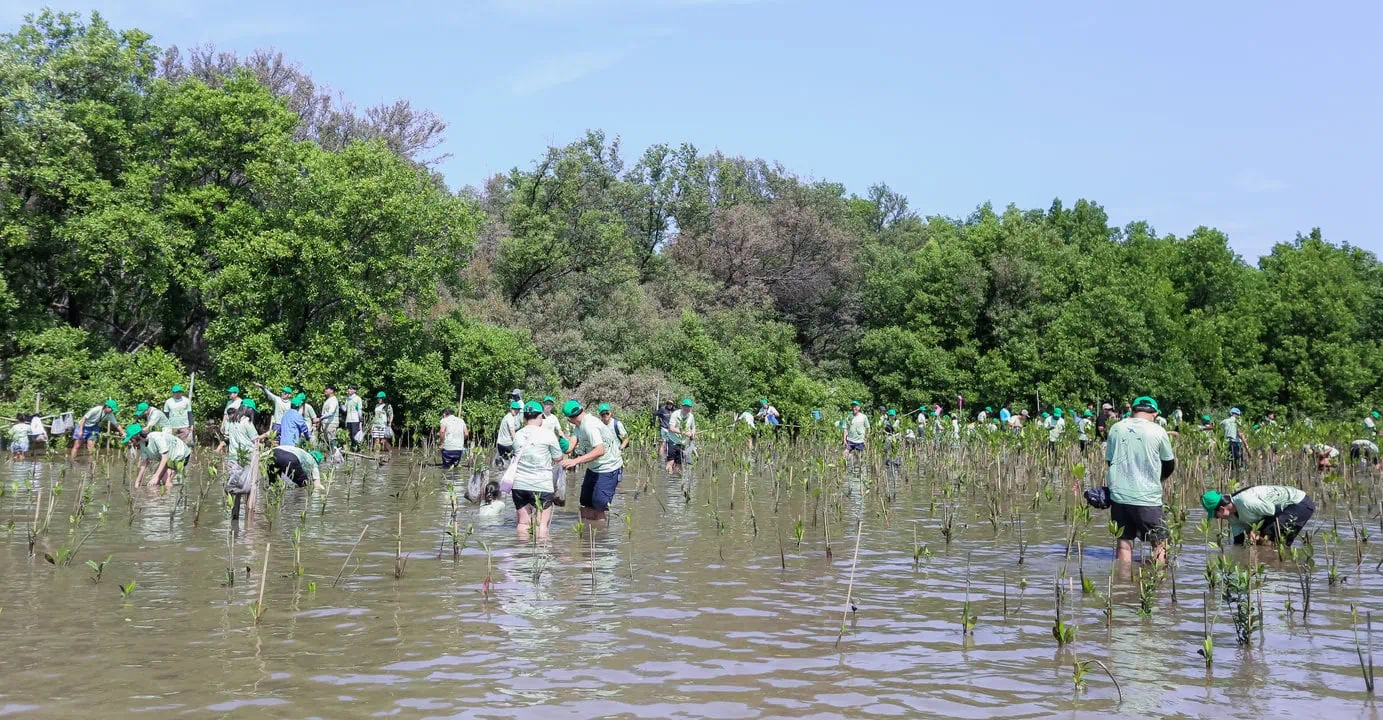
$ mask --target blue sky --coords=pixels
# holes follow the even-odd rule
[[[595,127],[622,137],[630,163],[648,144],[691,142],[702,149],[776,160],[803,176],[839,181],[858,194],[876,181],[888,182],[924,214],[964,215],[983,202],[1045,208],[1054,197],[1102,203],[1115,223],[1145,218],[1161,233],[1185,234],[1201,223],[1221,228],[1249,261],[1297,233],[1320,225],[1328,238],[1383,252],[1383,79],[1383,6],[1374,3],[1202,2],[949,2],[785,0],[470,0],[357,4],[308,1],[87,0],[85,4],[55,5],[37,0],[0,0],[6,30],[45,3],[64,10],[99,10],[118,27],[141,27],[162,46],[208,44],[242,52],[274,46],[359,106],[406,97],[450,122],[443,170],[453,187],[478,183],[489,174],[531,164],[547,144],[562,144]]]

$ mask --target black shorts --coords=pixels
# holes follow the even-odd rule
[[[1115,502],[1111,504],[1111,519],[1124,529],[1119,539],[1127,541],[1138,539],[1153,543],[1165,541],[1169,536],[1169,532],[1165,525],[1162,506],[1148,506],[1126,505]]]
[[[441,450],[441,456],[442,460],[441,467],[444,469],[449,469],[455,467],[461,460],[464,454],[465,450]]]
[[[1264,520],[1260,529],[1260,533],[1265,540],[1274,543],[1280,538],[1284,545],[1290,547],[1298,535],[1313,515],[1316,509],[1313,500],[1307,495],[1302,501],[1285,507],[1275,515]],[[1243,534],[1234,538],[1234,544],[1243,544],[1244,540]]]
[[[508,460],[513,457],[513,446],[509,445],[497,444],[494,462],[497,467],[502,467],[507,464]]]
[[[516,489],[511,491],[511,496],[516,510],[528,507],[537,508],[540,501],[544,510],[550,509],[554,506],[553,499],[554,493],[549,492],[545,493],[537,493],[532,491],[518,490]]]
[[[281,475],[292,481],[295,485],[302,487],[306,485],[308,476],[301,463],[295,455],[287,450],[275,449],[273,456],[273,466],[268,481],[273,482]]]
[[[683,462],[684,451],[682,446],[671,441],[667,441],[666,458],[668,462],[679,464]]]

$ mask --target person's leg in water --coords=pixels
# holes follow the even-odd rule
[[[601,473],[588,469],[583,480],[580,497],[580,514],[582,519],[602,528],[606,526],[607,512],[622,476],[622,469]]]

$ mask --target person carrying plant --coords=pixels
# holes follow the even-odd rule
[[[322,489],[320,470],[320,465],[324,458],[323,454],[318,451],[309,452],[302,448],[290,445],[279,445],[273,449],[273,459],[268,480],[271,483],[282,477],[292,482],[299,487],[304,487],[310,477],[314,490]]]
[[[589,464],[583,479],[580,497],[580,513],[582,519],[599,527],[604,526],[608,509],[622,478],[623,461],[613,429],[587,412],[580,402],[570,398],[563,406],[563,414],[574,427],[577,457],[561,459],[561,467],[569,470],[579,465]]]
[[[135,423],[127,426],[125,430],[124,444],[133,446],[139,451],[140,461],[139,469],[133,487],[140,488],[145,473],[152,462],[157,460],[157,465],[151,477],[150,484],[171,487],[176,473],[181,472],[191,455],[191,451],[183,440],[170,430],[145,430],[141,425]]]
[[[176,435],[186,443],[192,442],[193,434],[193,418],[191,400],[185,396],[181,385],[173,385],[171,389],[172,396],[166,400],[163,406],[163,412],[167,417],[167,430]]]
[[[868,418],[863,412],[861,403],[857,400],[851,402],[851,415],[846,421],[842,434],[842,440],[844,447],[843,456],[848,460],[851,455],[859,456],[863,453],[870,425]],[[937,439],[939,443],[941,430],[938,417],[937,424]]]
[[[232,420],[227,426],[226,435],[227,448],[226,463],[226,493],[233,495],[249,494],[250,463],[259,438],[254,423],[256,404],[253,399],[245,398],[240,406],[230,412]]]
[[[351,450],[359,450],[362,434],[363,402],[361,398],[357,393],[358,388],[354,385],[349,385],[347,393],[347,397],[344,403],[345,421]]]
[[[1232,469],[1237,469],[1243,465],[1244,459],[1244,435],[1240,426],[1240,419],[1242,412],[1239,408],[1235,407],[1230,410],[1230,415],[1220,423],[1228,448],[1230,465]]]
[[[328,448],[334,451],[337,447],[337,434],[340,424],[340,403],[334,385],[328,384],[324,390],[325,398],[318,421],[316,436],[319,440],[325,441]]]
[[[440,439],[441,465],[443,470],[451,469],[459,463],[464,455],[469,430],[463,419],[456,415],[454,411],[449,408],[442,411],[439,430]]]
[[[1379,435],[1377,424],[1378,420],[1380,420],[1380,412],[1375,410],[1364,417],[1364,427],[1367,434],[1371,434],[1375,436]]]
[[[217,453],[227,446],[229,433],[232,424],[238,421],[239,417],[238,411],[243,401],[240,395],[240,390],[238,386],[232,386],[227,389],[227,402],[223,409],[223,416],[220,428],[220,438],[216,449]]]
[[[120,429],[115,418],[118,408],[117,402],[112,399],[107,399],[104,404],[92,407],[74,424],[73,436],[74,442],[69,455],[69,459],[75,458],[84,441],[89,451],[93,451],[95,442],[104,426],[109,426],[119,431]]]
[[[1278,485],[1262,485],[1248,488],[1227,496],[1215,490],[1207,490],[1200,500],[1209,517],[1229,520],[1231,534],[1236,545],[1281,542],[1289,548],[1315,512],[1315,504],[1307,493],[1297,488]]]
[[[1140,396],[1132,403],[1132,416],[1109,427],[1109,439],[1106,447],[1107,479],[1111,503],[1111,518],[1122,530],[1117,542],[1116,560],[1126,564],[1132,560],[1132,541],[1138,538],[1153,545],[1153,558],[1160,564],[1165,560],[1165,548],[1169,533],[1164,521],[1163,506],[1164,483],[1175,471],[1175,458],[1168,433],[1154,421],[1160,411],[1155,400],[1148,396]]]
[[[136,408],[136,419],[140,421],[144,427],[156,430],[166,430],[170,429],[169,418],[164,412],[157,408],[152,407],[147,403],[140,403]]]
[[[601,421],[611,429],[618,444],[619,449],[622,451],[630,444],[630,435],[622,422],[617,418],[613,417],[611,407],[608,403],[601,403],[598,407]]]
[[[509,406],[509,412],[501,418],[495,441],[496,450],[495,461],[496,466],[502,467],[506,465],[512,457],[514,452],[514,434],[523,427],[524,419],[519,415],[525,411],[525,405],[518,400],[511,400]],[[540,416],[542,412],[541,405],[537,405]]]
[[[383,390],[376,393],[376,404],[371,415],[371,436],[377,453],[381,450],[386,453],[392,452],[392,440],[394,436],[392,425],[394,418],[394,412],[392,406],[386,400],[386,394]]]
[[[680,476],[686,452],[686,448],[696,436],[696,425],[693,413],[693,402],[691,398],[684,398],[678,411],[671,414],[667,431],[668,440],[666,470],[669,475],[675,477]]]
[[[535,400],[524,405],[515,400],[523,413],[524,425],[512,434],[512,453],[515,459],[513,484],[511,495],[517,514],[516,530],[520,542],[528,541],[531,529],[537,540],[547,538],[553,509],[555,488],[553,466],[565,453],[555,432],[543,425],[543,406]]]

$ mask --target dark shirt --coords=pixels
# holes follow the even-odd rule
[[[661,429],[666,430],[669,426],[671,416],[673,411],[669,410],[664,407],[660,407],[654,411],[654,416],[657,420]]]

